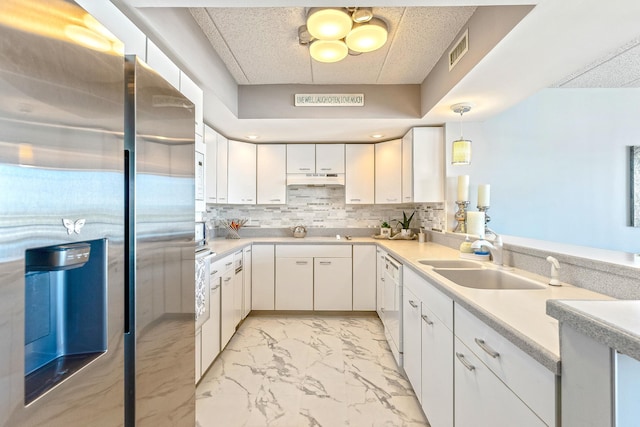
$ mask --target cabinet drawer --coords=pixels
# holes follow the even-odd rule
[[[347,244],[329,245],[276,245],[276,257],[287,257],[292,258],[299,257],[350,258],[352,255],[352,245]]]
[[[420,276],[409,268],[403,269],[403,285],[410,289],[423,303],[426,306],[451,330],[453,330],[453,300],[437,289],[426,279]]]
[[[455,335],[498,377],[512,390],[550,426],[554,426],[556,422],[556,380],[555,375],[494,330],[463,308],[455,304]]]

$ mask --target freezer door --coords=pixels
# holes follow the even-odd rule
[[[124,284],[123,251],[124,174],[123,170],[124,58],[117,53],[122,47],[120,42],[108,36],[74,2],[57,0],[0,1],[0,343],[0,426],[122,426],[124,392],[123,369]],[[83,241],[99,243],[100,251],[93,260],[105,259],[103,264],[94,268],[107,278],[93,295],[71,285],[61,285],[63,275],[76,275],[73,269],[41,274],[27,285],[25,255],[27,250],[58,245],[68,245]],[[64,369],[58,372],[65,377],[25,406],[26,373],[41,366],[32,350],[36,341],[44,342],[55,329],[55,323],[26,315],[51,314],[53,289],[63,302],[56,322],[67,322],[57,329],[65,332],[57,336],[60,344],[42,348],[64,348],[61,352],[86,354],[83,338],[92,338],[97,358],[79,357],[86,362],[74,374],[66,375]],[[78,335],[70,326],[72,321],[82,324],[95,321],[106,339]],[[105,301],[106,307],[101,304],[93,305],[100,313],[86,308],[97,301]],[[74,316],[85,311],[93,315],[79,320]],[[88,39],[100,42],[89,47]],[[28,297],[31,306],[24,308]]]
[[[127,379],[127,391],[126,418],[128,423],[137,427],[166,425],[167,421],[176,426],[195,426],[195,393],[193,379],[195,375],[195,235],[194,231],[195,213],[195,137],[193,104],[156,73],[134,56],[126,56],[127,79],[125,144],[129,159],[131,186],[133,194],[129,194],[128,203],[130,238],[129,256],[135,259],[135,277],[130,277],[130,328],[126,338],[126,372],[135,374],[134,380]]]

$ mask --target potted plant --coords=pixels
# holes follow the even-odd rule
[[[403,210],[403,217],[402,221],[398,220],[394,220],[398,222],[396,223],[401,226],[401,236],[406,237],[407,237],[411,234],[410,228],[410,224],[415,214],[415,210],[408,218],[405,212]]]
[[[380,234],[381,236],[390,237],[391,235],[391,227],[388,222],[384,221],[383,221],[380,228]]]

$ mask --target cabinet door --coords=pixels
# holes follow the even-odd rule
[[[252,246],[248,246],[243,249],[243,281],[244,279],[243,288],[243,299],[244,297],[243,306],[242,319],[246,318],[251,310],[252,300]]]
[[[205,199],[206,203],[217,203],[217,172],[218,136],[217,132],[208,126],[205,125],[204,136],[204,142],[206,147],[205,176]]]
[[[421,302],[406,286],[403,290],[403,309],[402,313],[403,319],[403,326],[404,362],[404,369],[409,380],[419,401],[422,402],[421,379],[422,381],[421,328]]]
[[[376,300],[376,245],[353,245],[353,311],[374,311],[377,309]]]
[[[287,144],[287,173],[315,173],[315,144]]]
[[[256,145],[251,143],[229,140],[228,163],[228,203],[233,204],[256,204]]]
[[[316,162],[315,167],[316,173],[344,173],[345,169],[345,144],[316,144]]]
[[[198,329],[195,334],[195,384],[199,381],[202,375],[201,362],[201,329]]]
[[[386,252],[378,247],[376,253],[376,268],[377,272],[376,283],[376,310],[379,317],[382,321],[383,316],[384,298],[384,283],[385,279],[384,277]]]
[[[257,204],[286,204],[286,146],[282,144],[265,144],[257,146]]]
[[[413,176],[414,172],[413,163],[413,141],[414,129],[411,129],[402,139],[402,203],[408,203],[413,202]],[[423,159],[419,160],[423,162]]]
[[[422,397],[421,404],[425,414],[433,426],[453,426],[454,409],[453,405],[454,399],[453,378],[454,374],[453,333],[423,302],[421,312],[421,335],[422,359],[421,367],[422,375],[421,386]],[[405,339],[405,352],[409,343]]]
[[[352,310],[352,258],[314,258],[314,310],[337,310],[348,311]]]
[[[233,268],[226,270],[222,277],[221,298],[221,347],[223,350],[235,332],[234,313],[234,271]]]
[[[210,317],[202,326],[202,355],[201,362],[203,373],[207,370],[220,351],[220,328],[221,288],[221,275],[212,275],[214,276],[210,282]]]
[[[234,291],[233,302],[234,306],[233,315],[234,329],[240,322],[242,318],[244,295],[243,297],[244,277],[244,270],[237,271],[236,272],[234,268]],[[241,265],[243,258],[243,250],[234,253],[234,266]]]
[[[275,246],[272,244],[264,245],[253,245],[252,250],[252,295],[251,306],[253,310],[274,310],[275,292]]]
[[[275,291],[275,310],[313,310],[313,258],[281,258],[276,258]]]
[[[444,162],[444,132],[442,127],[424,127],[413,129],[412,160],[413,194],[413,202],[417,203],[422,202],[436,202],[444,200],[445,173]]]
[[[195,134],[198,135],[203,136],[204,127],[203,118],[203,92],[201,88],[182,71],[180,73],[180,92],[184,95],[194,104]]]
[[[457,427],[487,426],[498,427],[513,427],[514,423],[521,427],[542,427],[547,425],[539,418],[482,363],[460,340],[455,338],[455,359],[454,363],[455,397],[455,423]]]
[[[374,204],[374,188],[375,174],[374,170],[375,164],[375,151],[374,144],[346,144],[345,151],[345,200],[347,204]]]
[[[216,185],[217,203],[225,204],[228,203],[228,174],[227,176],[228,168],[228,140],[218,133],[217,138],[218,143],[217,148],[216,165],[217,163],[216,172],[217,181]]]
[[[394,140],[381,143],[375,144],[375,203],[380,204],[401,203],[402,183],[402,140]]]

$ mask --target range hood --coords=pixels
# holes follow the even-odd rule
[[[299,185],[300,186],[344,186],[345,182],[345,178],[344,174],[304,174],[287,174],[287,186]]]

